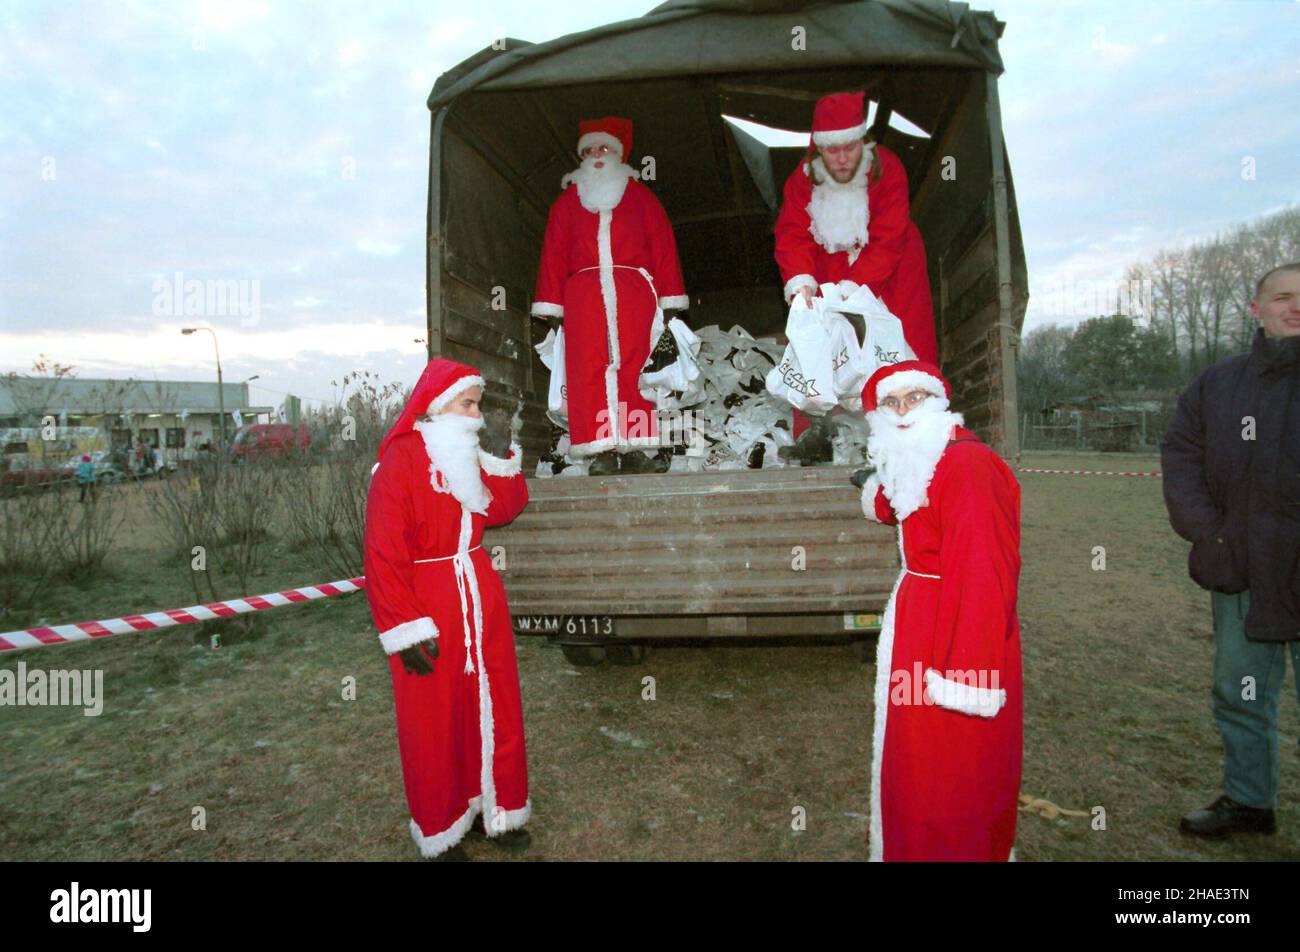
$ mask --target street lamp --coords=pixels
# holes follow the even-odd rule
[[[181,328],[182,335],[190,335],[199,330],[208,331],[213,335],[217,369],[219,406],[221,425],[221,441],[222,453],[226,448],[226,422],[224,408],[224,390],[218,343],[215,331],[209,327],[198,327],[196,328]]]

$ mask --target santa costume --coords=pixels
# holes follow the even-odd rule
[[[867,286],[901,322],[905,339],[918,359],[932,363],[938,362],[937,342],[924,246],[919,231],[910,218],[908,181],[904,166],[894,153],[875,142],[865,142],[861,162],[850,182],[836,182],[815,150],[819,147],[842,145],[866,137],[863,92],[831,94],[816,102],[808,156],[787,179],[775,231],[775,254],[787,301],[803,287],[817,293],[820,285],[845,280]],[[794,436],[801,435],[808,421],[795,410]]]
[[[503,584],[481,542],[485,527],[507,524],[521,512],[528,500],[518,443],[511,445],[508,459],[491,456],[477,447],[481,418],[439,412],[464,392],[485,382],[475,369],[443,358],[429,361],[396,423],[383,440],[367,497],[364,540],[365,592],[392,675],[399,746],[413,838],[423,856],[434,857],[457,845],[480,814],[489,837],[521,827],[530,817],[522,712],[512,627]],[[431,675],[407,672],[397,652],[435,639],[438,648]]]
[[[863,487],[862,504],[866,517],[897,527],[902,569],[886,607],[876,658],[869,856],[876,861],[956,860],[1003,861],[1013,858],[1022,757],[1022,690],[1017,598],[1019,571],[1019,485],[1006,464],[948,409],[949,387],[937,368],[920,360],[880,367],[863,389],[863,405],[872,429],[867,456],[876,469]],[[899,389],[932,394],[903,415],[880,402]]]
[[[660,446],[654,405],[641,394],[637,381],[655,343],[651,339],[656,310],[684,310],[688,305],[671,225],[661,204],[626,163],[632,147],[632,122],[616,116],[580,122],[578,154],[591,145],[605,144],[615,153],[584,157],[579,168],[562,179],[563,192],[551,208],[545,232],[532,312],[537,317],[560,317],[564,320],[568,410],[572,456],[585,457],[608,451],[627,452],[639,447]]]

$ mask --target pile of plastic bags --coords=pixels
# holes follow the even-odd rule
[[[787,346],[754,337],[738,325],[726,331],[714,324],[694,331],[675,317],[665,325],[676,344],[677,357],[663,367],[641,373],[640,392],[660,410],[660,430],[670,429],[676,444],[669,471],[729,470],[786,466],[776,451],[793,443],[791,406],[815,416],[833,412],[838,405],[849,412],[833,416],[833,462],[843,464],[862,462],[868,433],[861,411],[861,390],[869,376],[882,364],[915,358],[904,338],[900,321],[865,287],[848,281],[823,285],[810,307],[796,294],[787,320]],[[570,456],[564,379],[563,333],[552,330],[536,349],[551,374],[547,413],[553,424],[554,448],[538,462],[537,476],[585,475],[589,460]],[[846,313],[861,316],[864,339],[846,317]],[[651,339],[658,341],[665,324],[657,314]]]

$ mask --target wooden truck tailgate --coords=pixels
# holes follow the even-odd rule
[[[850,466],[819,467],[600,477],[529,479],[530,505],[511,526],[490,530],[485,541],[501,569],[512,614],[617,615],[737,615],[882,611],[899,569],[895,530],[864,518],[859,493],[849,482]]]

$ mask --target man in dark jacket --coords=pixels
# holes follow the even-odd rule
[[[1224,745],[1224,793],[1216,802],[1181,819],[1180,830],[1193,835],[1218,836],[1241,831],[1273,833],[1280,771],[1278,716],[1289,648],[1295,670],[1300,673],[1300,417],[1300,262],[1277,267],[1260,278],[1251,310],[1259,324],[1249,353],[1225,359],[1206,369],[1180,397],[1177,412],[1161,444],[1164,495],[1173,530],[1193,544],[1188,563],[1192,579],[1211,592],[1216,646],[1212,691],[1213,711]]]

